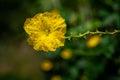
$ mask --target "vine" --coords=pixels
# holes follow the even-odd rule
[[[84,33],[79,33],[81,34],[75,36],[71,35],[64,38],[70,40],[72,39],[70,38],[78,38],[85,37],[87,35],[91,34],[92,35],[99,34],[103,35],[101,34],[111,34],[112,35],[120,32],[120,30],[115,30],[111,32],[107,31],[107,30],[104,32],[98,30],[94,31],[96,32],[88,31]]]

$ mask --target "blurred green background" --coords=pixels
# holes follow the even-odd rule
[[[28,45],[26,41],[28,37],[23,28],[24,23],[26,19],[26,18],[31,17],[38,13],[53,10],[55,9],[59,11],[61,15],[65,20],[67,24],[67,31],[66,36],[71,35],[78,35],[79,33],[83,33],[87,31],[96,31],[96,29],[102,31],[113,31],[116,29],[120,30],[120,0],[0,0],[0,28],[1,26],[0,33],[0,80],[120,80],[120,35],[119,33],[112,35],[95,35],[96,37],[92,35],[88,35],[83,38],[73,38],[70,40],[66,40],[65,42],[65,46],[58,49],[54,52],[51,52],[45,53],[41,51],[35,51],[32,47]]]

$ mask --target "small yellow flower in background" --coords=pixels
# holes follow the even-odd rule
[[[63,59],[70,59],[72,56],[72,51],[70,49],[66,49],[62,51],[60,55]]]
[[[88,38],[87,45],[87,46],[91,48],[95,47],[100,43],[101,39],[102,38],[98,35],[93,35],[95,36],[91,36],[89,40]]]
[[[51,51],[55,51],[56,49],[57,48],[61,46],[64,46],[65,36],[64,36],[66,32],[66,25],[65,21],[60,15],[57,11],[53,10],[55,11],[49,12],[40,13],[36,14],[33,18],[30,18],[26,19],[25,23],[24,24],[24,28],[26,32],[29,36],[28,43],[31,45],[33,45],[33,48],[36,50],[42,50],[46,52]]]
[[[54,76],[50,79],[53,80],[62,80],[61,76],[57,75],[55,76]]]
[[[88,80],[87,76],[81,76],[80,80]]]
[[[46,60],[42,62],[40,66],[43,71],[50,71],[53,67],[53,65],[51,61],[47,60]]]

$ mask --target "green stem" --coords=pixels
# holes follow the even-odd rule
[[[79,38],[84,37],[89,34],[95,35],[96,34],[112,34],[119,33],[120,31],[120,30],[115,30],[112,32],[105,31],[105,32],[100,31],[96,30],[96,32],[92,32],[88,31],[84,33],[80,33],[80,34],[75,36],[71,35],[64,38],[66,39],[70,39],[69,40],[72,38]]]

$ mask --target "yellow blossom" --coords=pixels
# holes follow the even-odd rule
[[[88,80],[87,76],[81,76],[80,80]]]
[[[61,57],[64,59],[70,59],[72,56],[72,51],[70,49],[66,49],[61,52]]]
[[[91,48],[95,47],[100,43],[101,39],[101,37],[99,35],[95,35],[91,37],[90,38],[87,42],[87,46]]]
[[[51,80],[62,80],[61,77],[62,76],[56,75],[52,77]]]
[[[56,49],[57,48],[61,46],[64,46],[65,36],[64,36],[66,32],[66,25],[65,21],[60,15],[57,11],[51,11],[53,12],[48,12],[40,13],[36,14],[33,18],[30,18],[26,19],[26,20],[24,24],[24,28],[26,32],[29,36],[28,43],[31,45],[33,45],[33,48],[36,50],[42,50],[47,52],[50,51],[55,51]]]
[[[51,62],[52,61],[46,60],[42,62],[41,66],[40,66],[43,71],[47,71],[51,70],[53,66]]]

